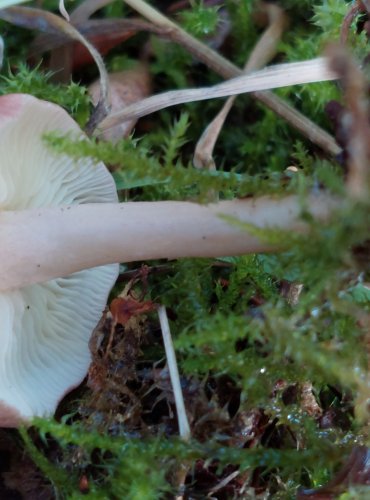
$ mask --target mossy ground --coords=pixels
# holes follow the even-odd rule
[[[369,203],[351,204],[345,197],[346,163],[319,150],[275,114],[247,96],[238,98],[225,124],[215,150],[216,173],[192,168],[192,157],[197,139],[222,105],[218,100],[172,108],[140,120],[132,136],[114,145],[99,141],[74,142],[72,138],[48,137],[49,146],[77,157],[87,155],[103,161],[113,170],[121,200],[189,199],[207,201],[211,191],[223,198],[277,194],[298,193],[304,202],[305,194],[319,188],[343,197],[343,209],[329,226],[313,223],[309,238],[268,230],[259,236],[285,244],[282,253],[213,259],[190,259],[122,265],[120,279],[112,293],[112,299],[125,290],[121,305],[128,312],[122,324],[114,324],[107,314],[92,337],[93,362],[87,381],[60,404],[55,420],[38,420],[30,430],[1,431],[0,444],[4,458],[1,498],[142,499],[173,498],[177,494],[187,498],[294,498],[298,488],[319,488],[331,478],[351,453],[359,456],[368,444],[367,421],[368,318],[370,302],[369,235]],[[25,64],[28,44],[35,34],[1,22],[7,53],[0,83],[0,93],[25,92],[63,105],[83,127],[92,109],[85,88],[97,74],[93,64],[73,70],[71,84],[54,83],[48,72],[47,58]],[[255,20],[256,1],[248,0],[218,2],[183,2],[172,16],[190,32],[204,41],[215,41],[222,23],[228,23],[227,35],[217,49],[241,67],[264,29]],[[211,84],[221,79],[178,45],[139,32],[113,49],[104,59],[109,70],[122,70],[143,58],[143,46],[148,52],[154,92]],[[349,6],[341,0],[319,1],[288,0],[280,3],[290,19],[273,62],[304,60],[319,55],[327,42],[336,41]],[[177,418],[155,305],[165,304],[171,324],[192,438],[184,443],[178,436]],[[343,102],[339,84],[327,83],[282,89],[277,92],[315,122],[335,134],[324,107],[331,101]],[[368,57],[367,14],[361,12],[352,25],[348,45],[361,61]],[[349,488],[346,480],[335,486],[343,498],[366,498],[365,479]],[[125,16],[130,10],[118,0],[98,12],[97,19]],[[150,2],[165,12],[175,2]],[[55,9],[54,1],[41,3],[45,10]],[[293,164],[298,170],[294,173],[285,169]]]

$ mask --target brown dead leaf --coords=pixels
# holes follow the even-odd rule
[[[142,99],[150,94],[151,88],[151,77],[147,66],[143,64],[138,64],[136,68],[115,73],[108,74],[110,89],[111,113],[116,113],[122,111],[125,107]],[[102,137],[106,140],[114,142],[128,136],[131,132],[135,125],[137,120],[135,118],[128,121],[123,122],[103,132]],[[99,81],[96,81],[89,86],[88,91],[95,106],[99,99],[100,86]]]
[[[138,300],[129,296],[124,298],[123,297],[119,297],[113,300],[110,306],[110,311],[112,315],[114,322],[117,324],[125,325],[131,317],[154,311],[156,310],[156,305],[151,301],[145,301],[141,302]]]
[[[105,55],[113,48],[130,38],[139,31],[152,31],[161,35],[161,30],[154,27],[148,23],[139,19],[132,18],[128,19],[112,18],[105,19],[92,19],[75,21],[71,23],[77,30],[91,42],[101,55]],[[88,52],[84,50],[83,46],[74,42],[67,36],[61,32],[57,33],[46,25],[45,32],[38,35],[33,41],[30,46],[29,57],[39,59],[44,52],[51,51],[56,51],[56,49],[68,49],[71,53],[71,68],[75,70],[93,62],[92,58]],[[62,70],[60,64],[56,69]]]
[[[48,66],[48,70],[53,72],[52,81],[60,83],[68,83],[71,77],[71,73],[84,67],[94,62],[90,53],[82,44],[68,41],[64,45],[55,48],[51,50]],[[100,33],[98,31],[94,34],[91,34],[87,39],[98,51],[102,56],[106,55],[111,50],[134,35],[135,31],[120,32]],[[45,45],[42,52],[49,49]],[[31,55],[35,53],[34,50]],[[103,23],[105,20],[101,20]]]

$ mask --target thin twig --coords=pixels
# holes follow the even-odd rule
[[[340,42],[344,44],[347,42],[348,35],[350,27],[353,21],[358,14],[362,10],[361,7],[357,1],[356,3],[352,5],[346,14],[344,18],[341,26],[340,35]]]
[[[190,426],[187,417],[181,386],[177,363],[168,320],[165,306],[160,306],[158,309],[158,313],[163,339],[167,359],[167,363],[174,394],[176,409],[178,418],[179,432],[182,439],[186,441],[190,439],[191,435]]]
[[[347,187],[348,193],[352,198],[366,201],[368,199],[370,187],[370,136],[369,109],[367,99],[367,85],[363,74],[358,66],[344,48],[339,46],[331,46],[328,51],[331,61],[331,66],[341,78],[344,89],[345,102],[348,108],[348,114],[345,123],[348,128],[348,162],[349,170],[347,178]]]
[[[214,487],[212,489],[208,494],[207,497],[210,497],[216,492],[223,488],[229,483],[233,480],[239,475],[240,475],[240,471],[238,469],[230,474],[221,481]]]

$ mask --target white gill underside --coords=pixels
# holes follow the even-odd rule
[[[24,417],[40,416],[52,413],[63,394],[80,382],[85,375],[90,361],[88,344],[91,334],[101,315],[109,292],[117,276],[118,265],[110,265],[76,273],[66,278],[60,278],[45,284],[29,286],[19,290],[0,294],[0,402],[15,409]],[[35,99],[30,96],[18,96],[22,100],[21,111],[14,117],[0,116],[0,211],[86,203],[117,202],[117,195],[113,180],[103,164],[97,165],[88,160],[75,161],[69,158],[55,154],[43,143],[42,136],[46,132],[54,131],[80,133],[79,128],[61,108]],[[2,102],[6,97],[0,98],[0,114]]]
[[[23,417],[45,416],[53,412],[62,395],[79,383],[86,374],[90,361],[88,343],[92,332],[104,310],[106,297],[102,298],[102,290],[109,291],[117,276],[117,266],[113,265],[82,271],[68,277],[54,280],[46,284],[29,286],[21,290],[0,294],[0,315],[2,323],[0,331],[0,399],[6,402],[8,406],[16,408]]]

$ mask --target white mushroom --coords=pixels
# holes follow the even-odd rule
[[[80,383],[86,373],[90,360],[88,342],[92,331],[98,321],[105,306],[107,296],[117,276],[118,266],[114,264],[94,269],[84,270],[66,278],[59,278],[44,284],[35,284],[16,290],[1,291],[0,296],[1,338],[0,359],[0,426],[16,426],[20,420],[52,413],[63,394]],[[114,203],[118,201],[114,183],[104,164],[94,165],[91,160],[76,162],[66,157],[53,155],[43,144],[42,135],[49,130],[80,132],[78,127],[62,108],[25,95],[10,95],[0,99],[0,217],[8,210],[24,210],[84,203]],[[0,261],[1,268],[5,271],[6,263]],[[58,242],[48,241],[48,245],[56,246]],[[32,238],[38,238],[37,233],[32,231]],[[27,246],[29,242],[25,240],[22,244]]]
[[[265,198],[228,201],[206,206],[188,202],[133,202],[118,204],[113,180],[104,166],[85,159],[76,162],[63,155],[54,155],[43,142],[42,135],[49,131],[82,133],[67,113],[57,106],[26,95],[13,95],[0,97],[0,315],[1,319],[0,378],[0,426],[16,426],[21,420],[52,414],[63,395],[83,379],[90,361],[88,341],[104,307],[108,293],[117,275],[117,263],[144,259],[231,255],[267,250],[270,246],[223,219],[220,215],[228,215],[261,227],[271,226],[300,231],[306,227],[300,219],[300,204],[295,196],[283,199]],[[328,216],[335,202],[322,195],[311,199],[311,211],[314,216],[324,218]]]

